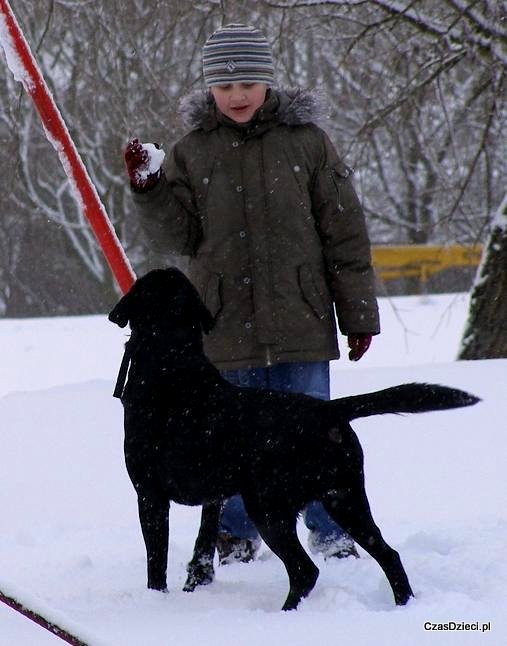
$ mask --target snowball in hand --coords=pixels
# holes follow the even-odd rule
[[[158,148],[152,143],[142,143],[142,148],[148,152],[148,164],[146,168],[139,171],[139,175],[141,179],[146,179],[148,176],[158,172],[162,164],[165,157],[165,153],[162,149]]]

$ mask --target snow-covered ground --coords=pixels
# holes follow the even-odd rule
[[[507,644],[507,536],[506,477],[507,361],[454,362],[468,304],[465,295],[396,298],[381,301],[383,332],[360,363],[352,364],[345,359],[331,364],[334,395],[362,392],[408,381],[424,380],[462,387],[484,398],[473,408],[414,416],[373,418],[354,423],[365,451],[367,486],[374,515],[388,541],[400,552],[417,597],[405,608],[395,608],[388,584],[376,563],[363,551],[360,559],[328,562],[315,558],[322,573],[313,592],[296,613],[279,612],[287,591],[287,578],[282,565],[266,548],[256,563],[218,568],[215,583],[190,595],[181,591],[199,517],[199,509],[172,507],[169,567],[169,595],[146,590],[144,548],[137,519],[136,500],[122,461],[122,405],[111,396],[126,334],[100,316],[49,319],[0,321],[0,529],[0,589],[62,624],[92,646],[226,645],[245,646],[346,646]],[[0,646],[29,646],[64,643],[0,603]],[[479,631],[428,631],[428,623],[478,622]],[[302,524],[299,532],[305,545],[306,531]]]

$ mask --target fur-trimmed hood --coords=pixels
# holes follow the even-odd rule
[[[261,115],[264,107],[269,105],[269,119],[281,124],[292,126],[304,125],[321,121],[324,115],[324,97],[322,92],[314,89],[289,88],[277,90],[271,89],[267,101],[257,114],[257,118]],[[178,105],[178,114],[185,127],[191,130],[201,129],[208,130],[215,128],[218,124],[214,101],[209,90],[196,90],[181,98]]]

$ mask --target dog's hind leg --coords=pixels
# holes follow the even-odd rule
[[[372,517],[362,478],[358,478],[352,486],[348,485],[346,489],[339,489],[331,493],[323,502],[325,508],[331,517],[367,552],[375,559],[384,572],[391,586],[396,605],[405,605],[413,595],[407,576],[398,553],[386,543]]]
[[[318,569],[303,548],[297,536],[296,528],[297,514],[288,515],[282,511],[278,513],[269,513],[265,511],[258,514],[254,512],[245,500],[245,505],[248,513],[254,522],[261,537],[267,545],[283,562],[289,578],[289,593],[281,610],[292,610],[296,609],[300,601],[309,594],[315,585],[319,574]]]
[[[218,532],[219,518],[222,505],[221,502],[205,503],[202,508],[201,518],[201,522],[197,538],[194,547],[193,555],[191,560],[187,566],[188,577],[182,590],[190,592],[200,585],[206,585],[212,582],[214,578],[214,572],[213,561]]]
[[[138,503],[139,517],[147,555],[147,588],[163,591],[167,590],[166,574],[167,570],[169,524],[169,500],[138,488]]]

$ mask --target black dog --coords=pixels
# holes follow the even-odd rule
[[[282,609],[293,609],[314,587],[319,571],[300,544],[295,530],[298,513],[310,501],[321,501],[330,515],[379,563],[391,585],[396,603],[403,606],[413,594],[398,553],[387,545],[372,518],[364,486],[363,459],[360,443],[349,423],[352,419],[378,414],[433,411],[471,405],[480,400],[466,392],[437,385],[408,384],[372,393],[325,402],[308,396],[234,387],[225,381],[203,353],[202,332],[209,333],[214,321],[190,282],[178,269],[154,270],[138,280],[109,315],[110,320],[124,328],[129,322],[133,333],[127,345],[115,393],[123,402],[125,418],[125,453],[127,469],[138,496],[140,521],[147,551],[149,589],[166,590],[169,501],[189,505],[204,505],[201,525],[185,586],[186,591],[213,580],[213,561],[221,500],[239,492],[266,545],[283,561],[289,577],[290,591]]]

